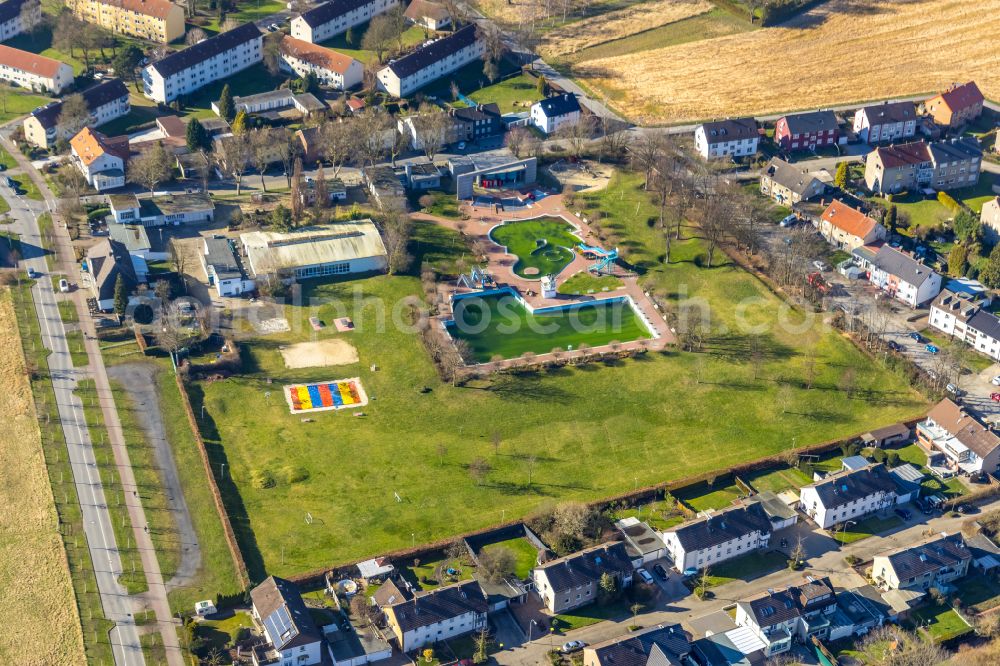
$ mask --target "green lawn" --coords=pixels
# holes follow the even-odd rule
[[[76,50],[73,57],[66,53],[57,49],[52,46],[52,29],[44,24],[33,34],[23,33],[5,41],[5,45],[54,59],[69,65],[73,68],[74,75],[79,75],[84,72],[85,68],[81,52]],[[99,54],[96,50],[91,54],[91,63],[93,64]]]
[[[707,579],[709,587],[717,587],[738,580],[747,581],[769,574],[787,567],[788,556],[778,551],[762,551],[758,550],[750,554],[735,558],[710,567]],[[700,584],[701,580],[700,575],[690,579],[691,583]]]
[[[62,321],[67,324],[76,323],[78,319],[77,311],[74,303],[69,300],[60,300],[57,304]]]
[[[421,208],[422,212],[440,217],[452,219],[461,219],[461,214],[459,208],[459,202],[453,194],[449,194],[444,192],[432,191],[420,196],[419,200],[429,196],[433,199],[433,203],[429,206]]]
[[[769,491],[777,493],[790,489],[797,489],[812,483],[812,478],[797,468],[791,467],[761,470],[747,476],[743,479],[759,492]]]
[[[595,624],[610,619],[624,619],[631,616],[630,604],[625,599],[612,603],[604,604],[594,603],[565,613],[557,614],[554,619],[559,621],[557,627],[560,633],[565,634],[571,631]]]
[[[598,276],[586,271],[580,271],[558,286],[558,292],[562,294],[577,295],[601,292],[606,291],[613,290],[623,286],[623,281],[618,277],[611,275],[604,275]]]
[[[242,23],[250,22],[287,10],[286,3],[279,0],[247,0],[237,3],[237,11],[226,14],[226,19],[233,19]],[[210,21],[201,27],[206,31],[218,33],[220,28],[217,12]]]
[[[683,523],[685,519],[680,513],[664,513],[661,503],[642,505],[641,511],[638,507],[621,511],[615,514],[614,518],[617,520],[629,517],[634,517],[646,523],[656,530],[662,531]]]
[[[730,506],[737,499],[744,495],[732,482],[731,479],[725,479],[725,486],[720,486],[719,481],[710,486],[704,483],[691,486],[675,494],[676,498],[686,504],[695,511],[699,512],[711,509],[719,510]]]
[[[913,610],[908,621],[914,628],[922,628],[937,642],[947,641],[973,631],[972,627],[963,620],[955,610],[948,606],[936,604]]]
[[[483,61],[475,60],[453,72],[434,81],[423,88],[424,94],[461,106],[461,102],[454,102],[450,84],[454,82],[460,92],[478,103],[496,102],[504,113],[515,110],[525,110],[522,103],[539,99],[534,81],[528,77],[518,73],[519,69],[507,60],[502,60],[500,64],[499,80],[491,84],[483,70]]]
[[[369,26],[367,22],[352,28],[352,40],[348,42],[346,32],[319,44],[322,46],[333,49],[366,64],[376,59],[376,55],[374,51],[362,49],[361,44],[364,36]],[[411,26],[402,34],[402,42],[404,49],[409,49],[418,45],[427,40],[430,36],[424,29],[417,26]],[[388,60],[391,54],[383,55],[383,60]]]
[[[532,104],[543,97],[538,92],[535,79],[526,74],[519,74],[493,84],[488,85],[467,94],[468,98],[479,104],[497,103],[502,113],[518,112],[528,110]],[[481,72],[481,63],[476,65]],[[460,102],[455,106],[463,106]]]
[[[711,325],[701,353],[670,352],[604,366],[600,364],[488,380],[463,388],[442,382],[416,332],[390,324],[403,299],[422,293],[417,275],[382,276],[339,282],[304,281],[301,297],[310,307],[285,306],[293,330],[244,343],[242,372],[224,381],[194,384],[191,394],[196,413],[205,405],[203,428],[216,475],[227,464],[223,493],[252,575],[285,575],[356,560],[398,548],[447,537],[497,523],[500,507],[511,517],[528,514],[549,501],[597,499],[711,470],[724,470],[740,462],[786,450],[793,440],[801,447],[923,414],[928,401],[910,390],[905,380],[869,362],[849,343],[816,318],[804,323],[794,311],[784,313],[789,326],[773,326],[785,306],[756,279],[717,257],[717,267],[707,270],[694,261],[705,249],[685,228],[685,239],[674,244],[675,264],[662,264],[660,235],[645,222],[658,213],[641,189],[641,176],[615,177],[604,192],[585,195],[585,202],[603,211],[602,227],[655,291],[674,307],[688,297],[706,302]],[[289,412],[279,388],[284,384],[358,376],[372,400],[358,419],[342,412],[319,413],[308,424]],[[320,332],[319,338],[342,337],[358,348],[358,365],[286,370],[277,347],[312,338],[309,315],[329,322],[338,312],[351,314],[358,329],[350,333]],[[467,252],[458,235],[429,224],[417,224],[414,263],[450,264]],[[301,465],[311,473],[307,481],[261,489],[250,484],[252,471]],[[754,381],[741,321],[766,326],[765,359]],[[858,395],[848,400],[837,388],[845,367],[855,369]],[[469,476],[468,464],[481,456],[494,468],[480,484]],[[809,354],[816,358],[816,378],[811,391],[801,386]],[[499,428],[504,442],[496,454],[487,434]],[[196,458],[177,466],[201,471]],[[307,510],[315,519],[309,526],[303,520]],[[350,462],[331,468],[330,459]]]
[[[132,133],[142,126],[155,121],[155,119],[161,115],[155,107],[141,106],[132,106],[130,112],[124,116],[115,119],[99,127],[100,131],[109,136],[117,136]]]
[[[0,100],[0,122],[5,124],[10,121],[27,114],[35,109],[48,103],[50,98],[43,96],[22,91],[18,89],[10,89],[6,96],[6,100]],[[9,158],[5,158],[4,163],[6,164]],[[13,160],[8,166],[13,166]]]
[[[16,167],[17,163],[11,154],[4,148],[0,146],[0,164],[2,164],[4,169],[11,169]]]
[[[895,196],[892,203],[896,204],[899,212],[908,215],[910,219],[910,227],[900,232],[913,237],[915,228],[919,226],[934,228],[941,226],[944,222],[954,217],[953,213],[942,205],[935,197],[926,198],[918,193],[911,193],[904,196]],[[996,196],[992,191],[992,185],[997,182],[997,176],[989,172],[982,172],[977,186],[952,190],[948,192],[954,199],[966,205],[978,215],[984,203]],[[876,197],[872,199],[883,205],[888,205],[884,198]],[[946,247],[937,251],[946,253]]]
[[[872,516],[866,519],[859,521],[854,525],[849,526],[846,530],[842,530],[838,527],[834,528],[833,535],[836,541],[844,545],[856,542],[874,535],[882,533],[902,525],[902,520],[897,516],[893,514],[886,517]]]
[[[571,309],[547,313],[529,312],[515,296],[505,294],[463,299],[454,305],[454,325],[449,325],[448,332],[453,338],[465,340],[476,361],[487,362],[495,357],[514,358],[526,353],[547,353],[558,347],[563,350],[575,350],[586,344],[593,347],[648,338],[649,332],[630,304],[621,300],[610,302],[606,300],[583,303]]]
[[[491,231],[491,237],[495,242],[505,247],[508,253],[518,258],[513,270],[519,276],[534,279],[550,274],[557,274],[576,258],[574,248],[583,241],[574,232],[574,228],[562,218],[554,217],[544,217],[535,219],[505,223]]]
[[[184,115],[199,118],[213,118],[217,116],[211,109],[211,104],[219,99],[223,87],[228,83],[233,97],[253,95],[274,90],[285,79],[281,76],[273,77],[263,64],[256,64],[228,78],[210,83],[184,98]]]
[[[957,595],[965,606],[971,607],[977,614],[1000,606],[1000,584],[994,576],[989,576],[979,573],[971,573],[967,576],[954,582],[957,591]]]
[[[15,185],[14,189],[26,198],[34,200],[43,200],[43,196],[34,181],[27,175],[20,175],[16,176],[9,176]]]
[[[66,332],[65,336],[74,368],[81,368],[89,365],[89,358],[84,345],[83,331],[77,330]]]
[[[525,537],[519,537],[486,546],[482,551],[487,551],[498,548],[506,548],[513,552],[516,557],[515,575],[519,578],[523,580],[528,578],[532,569],[537,565],[538,551]]]
[[[254,625],[249,613],[243,612],[236,612],[228,617],[218,620],[203,620],[198,623],[195,630],[195,636],[204,639],[208,644],[204,651],[205,655],[215,648],[223,650],[229,645],[233,644],[239,635],[240,629],[245,628],[252,629]]]
[[[947,498],[963,495],[968,491],[966,487],[958,478],[953,477],[943,481],[932,475],[927,467],[927,456],[918,444],[913,443],[898,449],[893,449],[899,454],[901,461],[911,463],[924,473],[925,477],[921,484],[921,496],[925,497],[935,494],[940,494]]]
[[[471,564],[455,560],[449,561],[439,559],[437,560],[416,560],[420,563],[414,565],[413,561],[402,569],[401,574],[419,589],[425,591],[452,584],[464,580],[472,579],[475,568]],[[446,571],[450,568],[458,572],[451,574]],[[436,575],[440,567],[441,576]]]

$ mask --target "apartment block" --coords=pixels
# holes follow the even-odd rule
[[[481,57],[484,49],[482,41],[477,38],[477,26],[473,24],[464,27],[452,34],[420,48],[380,69],[377,74],[378,87],[397,98],[403,97]]]
[[[313,43],[321,43],[345,32],[350,28],[369,21],[376,16],[387,12],[399,4],[397,0],[333,0],[317,6],[305,12],[291,21],[291,37]]]
[[[67,0],[67,7],[82,21],[96,25],[111,32],[162,43],[168,43],[183,37],[185,33],[185,13],[182,7],[167,0]]]

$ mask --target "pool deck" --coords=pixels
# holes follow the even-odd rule
[[[648,326],[655,330],[655,338],[623,342],[617,348],[627,350],[644,347],[650,350],[659,350],[676,343],[676,337],[669,329],[663,317],[639,286],[635,276],[616,273],[624,281],[624,286],[614,290],[578,296],[558,294],[555,298],[548,299],[541,297],[539,280],[522,278],[512,271],[518,258],[493,241],[489,232],[500,223],[544,217],[562,217],[577,228],[577,233],[585,243],[609,249],[599,238],[596,231],[563,205],[562,194],[554,194],[534,203],[531,207],[496,213],[489,207],[463,203],[459,209],[470,216],[469,220],[446,219],[423,213],[413,213],[412,218],[432,221],[483,242],[488,249],[486,258],[489,269],[499,286],[507,285],[515,288],[532,309],[629,296]],[[439,293],[446,305],[438,318],[443,321],[451,318],[451,296],[458,293],[472,293],[478,291],[459,287],[452,283],[439,283]],[[576,273],[587,270],[594,262],[574,252],[574,259],[558,274],[557,283],[561,284]],[[505,367],[517,365],[519,359],[508,359],[503,361],[478,365]],[[546,360],[552,354],[537,354],[534,360]],[[605,347],[594,347],[591,351],[601,351]]]

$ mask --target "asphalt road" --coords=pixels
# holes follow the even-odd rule
[[[82,514],[84,529],[105,616],[116,625],[110,635],[117,666],[142,666],[144,662],[139,636],[133,617],[134,603],[117,579],[123,569],[81,401],[75,392],[79,380],[89,376],[88,372],[73,368],[65,330],[56,302],[53,282],[59,280],[48,275],[48,268],[41,249],[41,240],[36,216],[46,210],[43,203],[23,199],[2,183],[0,193],[11,205],[12,229],[21,236],[23,256],[22,265],[38,272],[40,276],[31,290],[41,330],[42,344],[51,351],[48,361],[60,421],[64,434]]]

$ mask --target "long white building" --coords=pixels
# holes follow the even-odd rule
[[[397,0],[333,0],[314,7],[291,21],[291,37],[309,42],[318,43],[328,40],[359,24],[369,21],[374,17],[388,11],[399,4]]]
[[[843,471],[828,476],[822,480],[801,488],[800,503],[802,510],[820,527],[824,529],[866,516],[877,511],[894,506],[900,498],[897,493],[900,489],[883,464],[873,464],[863,468]]]
[[[41,4],[32,0],[8,0],[0,4],[0,41],[8,40],[19,34],[26,31],[41,20]],[[23,8],[27,6],[27,11]]]
[[[144,92],[147,97],[164,104],[213,82],[230,76],[262,61],[262,32],[252,23],[247,23],[236,28],[183,49],[147,66],[143,71]]]
[[[743,157],[757,154],[759,139],[758,125],[753,117],[742,117],[704,123],[696,128],[694,135],[694,139],[696,151],[706,160]]]
[[[96,127],[130,113],[129,91],[120,79],[111,79],[98,84],[82,92],[81,94],[90,112],[90,117],[84,121],[87,127]],[[67,124],[60,121],[64,102],[56,101],[32,111],[25,119],[23,124],[25,139],[30,143],[41,148],[48,149],[59,140],[68,140],[82,129],[82,124]]]
[[[340,90],[345,90],[361,84],[363,76],[363,66],[359,61],[344,54],[318,45],[291,37],[285,36],[280,43],[280,51],[281,57],[280,66],[283,70],[294,73],[303,78],[310,72],[316,76],[321,85]]]
[[[476,24],[470,24],[450,35],[426,45],[395,61],[378,71],[377,76],[379,88],[398,98],[403,97],[481,57],[484,51],[484,44],[478,39]]]
[[[0,78],[16,85],[37,92],[58,94],[73,83],[74,77],[72,67],[53,59],[0,44]]]
[[[723,561],[745,555],[768,546],[772,531],[772,525],[762,505],[755,503],[744,506],[733,507],[706,517],[671,528],[662,533],[663,541],[676,569],[681,572],[713,566]]]

